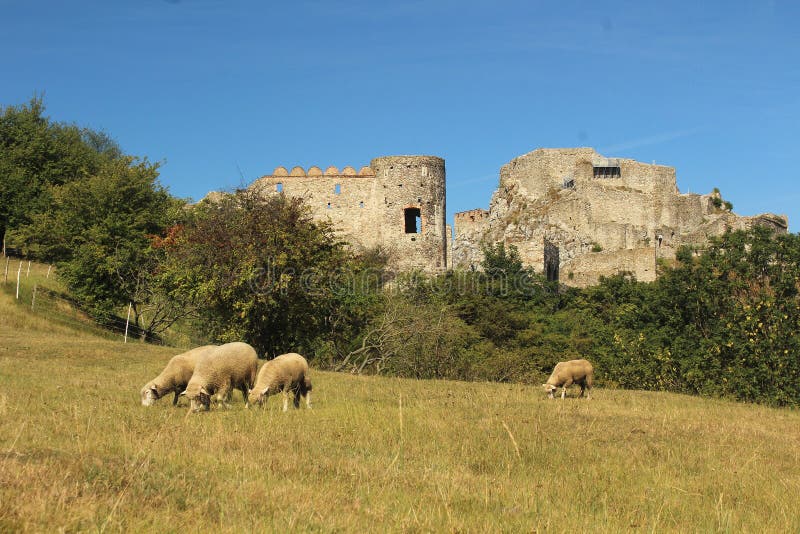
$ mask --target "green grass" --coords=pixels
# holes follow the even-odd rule
[[[593,399],[547,400],[540,388],[520,385],[401,380],[312,371],[314,408],[280,412],[280,400],[272,397],[264,410],[245,410],[237,392],[231,409],[188,415],[185,405],[174,409],[166,398],[150,409],[139,405],[138,390],[179,350],[107,339],[49,321],[3,293],[0,302],[0,531],[158,531],[477,532],[582,531],[703,532],[800,532],[800,511],[796,504],[800,486],[800,412],[660,393],[596,390]]]

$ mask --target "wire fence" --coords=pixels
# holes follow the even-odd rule
[[[142,329],[133,324],[126,325],[126,317],[109,317],[100,324],[89,314],[81,310],[77,302],[68,295],[65,289],[58,280],[53,266],[33,262],[23,258],[0,255],[0,280],[3,292],[12,297],[13,301],[18,307],[55,325],[60,325],[76,330],[89,333],[109,339],[117,339],[122,342],[140,341],[143,333]],[[148,343],[165,344],[163,340],[147,338]]]

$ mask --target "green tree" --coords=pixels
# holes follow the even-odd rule
[[[55,123],[44,115],[45,107],[41,97],[35,97],[27,104],[0,108],[0,240],[4,239],[8,230],[16,229],[29,222],[36,213],[46,210],[51,202],[48,194],[50,186],[63,184],[95,175],[106,161],[120,157],[119,147],[105,134],[67,124]]]
[[[181,285],[187,291],[196,293],[203,304],[205,329],[210,337],[221,341],[244,340],[254,345],[260,354],[273,356],[282,352],[299,351],[311,355],[322,343],[334,341],[351,327],[352,321],[365,321],[362,311],[369,303],[361,297],[380,283],[360,277],[365,272],[343,242],[337,239],[331,224],[314,220],[308,208],[301,199],[280,195],[265,197],[256,192],[243,190],[213,202],[206,202],[196,207],[192,220],[182,229],[174,244],[167,249],[168,270],[182,280]]]
[[[50,186],[48,193],[51,203],[48,210],[33,215],[31,223],[19,232],[34,256],[56,263],[60,277],[64,280],[71,294],[81,305],[100,319],[108,320],[122,307],[133,303],[137,325],[143,307],[151,305],[155,298],[161,251],[152,247],[153,237],[162,235],[180,215],[181,202],[171,197],[158,181],[158,165],[127,156],[106,162],[96,175],[59,185]]]

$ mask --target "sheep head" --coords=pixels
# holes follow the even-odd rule
[[[547,383],[546,383],[542,385],[544,389],[547,393],[548,394],[548,398],[554,398],[553,394],[556,389],[557,391],[557,386]]]
[[[188,388],[180,395],[188,397],[190,404],[190,411],[194,412],[210,410],[210,406],[211,396],[207,389],[203,386],[199,387],[195,384],[190,384]]]
[[[159,393],[158,388],[154,384],[150,383],[145,385],[140,392],[141,402],[143,406],[152,406],[156,400],[158,400],[161,396]]]
[[[259,391],[254,389],[249,392],[248,399],[249,404],[253,405],[257,404],[262,406],[268,394],[269,387],[267,387]]]

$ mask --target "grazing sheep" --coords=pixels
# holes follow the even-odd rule
[[[265,363],[260,369],[255,385],[251,391],[249,397],[249,403],[263,405],[267,397],[280,391],[283,396],[283,412],[288,410],[288,391],[291,390],[294,394],[294,407],[299,408],[300,397],[305,395],[307,408],[311,408],[311,395],[312,385],[308,375],[309,368],[306,359],[298,353],[287,353],[279,356]]]
[[[194,373],[188,384],[184,393],[190,401],[191,411],[209,410],[212,399],[221,402],[225,405],[230,398],[233,389],[239,389],[242,393],[245,403],[247,404],[249,390],[254,384],[258,367],[256,351],[250,345],[240,342],[235,342],[222,345],[207,353],[197,361]]]
[[[559,387],[563,387],[561,396],[562,400],[565,399],[566,389],[574,383],[579,384],[581,388],[580,397],[586,392],[586,399],[590,398],[589,390],[591,389],[593,380],[593,368],[590,362],[584,359],[561,362],[557,363],[551,375],[543,386],[545,390],[548,394],[548,398],[553,398],[553,392]]]
[[[152,406],[156,401],[170,392],[174,392],[173,405],[177,405],[180,394],[184,391],[193,373],[198,358],[216,347],[215,345],[208,345],[199,347],[173,357],[158,376],[143,386],[140,392],[142,406]]]

